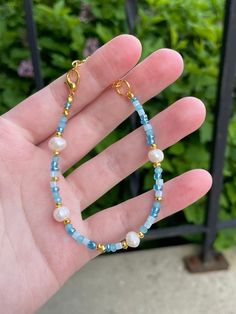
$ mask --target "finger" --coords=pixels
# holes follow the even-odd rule
[[[78,168],[67,177],[68,182],[72,184],[81,202],[81,207],[85,208],[93,202],[119,182],[130,174],[147,161],[148,148],[146,144],[145,135],[142,126],[122,139],[112,145],[95,157],[85,163]],[[158,145],[162,150],[175,143],[198,128],[204,120],[205,116],[205,108],[202,102],[198,99],[191,97],[187,97],[178,101],[174,104],[160,113],[151,120],[156,136]],[[96,178],[96,182],[92,184],[92,194],[91,191],[91,179]]]
[[[85,108],[77,115],[71,119],[66,128],[64,136],[68,143],[67,149],[63,153],[63,157],[61,161],[61,165],[62,171],[64,171],[84,156],[99,142],[119,124],[133,112],[133,106],[127,102],[126,98],[119,95],[111,88],[105,91],[101,96]],[[183,62],[181,56],[175,51],[168,49],[161,49],[151,55],[129,72],[125,78],[130,82],[135,93],[140,96],[140,101],[144,102],[158,93],[176,80],[182,72],[183,66]],[[39,146],[43,149],[50,155],[48,147],[48,139]],[[79,150],[74,148],[79,146]]]
[[[131,199],[118,205],[102,211],[88,218],[87,221],[90,232],[90,237],[99,243],[99,242],[106,243],[119,241],[124,239],[127,232],[132,231],[138,231],[139,227],[144,223],[151,209],[154,197],[153,195],[153,191],[149,191],[139,196]],[[161,205],[161,209],[158,217],[158,221],[177,212],[193,203],[207,193],[211,186],[212,182],[211,176],[207,171],[200,169],[196,169],[185,173],[165,183],[164,188],[164,197]]]
[[[79,70],[80,72],[81,80],[75,96],[76,100],[71,111],[71,117],[93,100],[106,88],[114,81],[125,75],[139,60],[141,51],[141,45],[136,37],[128,35],[122,35],[115,38],[97,50]],[[68,90],[64,83],[65,79],[65,75],[63,75],[48,86],[28,98],[5,114],[4,117],[10,120],[16,124],[27,139],[36,144],[42,141],[54,132],[68,94]]]

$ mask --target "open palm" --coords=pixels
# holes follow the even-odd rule
[[[48,140],[54,133],[64,105],[68,92],[64,84],[64,75],[39,92],[33,95],[5,114],[0,119],[1,136],[0,141],[0,276],[0,303],[7,313],[31,313],[50,298],[70,276],[98,253],[77,244],[66,234],[62,224],[55,222],[52,217],[54,205],[49,186],[50,176],[50,159],[51,153],[48,147]],[[117,37],[102,47],[84,64],[80,67],[81,81],[74,101],[65,135],[68,145],[63,152],[60,165],[63,173],[84,156],[103,138],[132,113],[133,109],[126,99],[116,94],[109,86],[116,80],[124,76],[132,85],[135,93],[143,103],[175,81],[182,72],[183,64],[180,55],[173,50],[163,49],[155,52],[135,67],[141,52],[141,46],[137,38],[127,35]],[[145,220],[153,200],[153,192],[149,191],[137,197],[95,214],[86,220],[82,220],[80,212],[119,182],[147,161],[147,150],[143,130],[139,128],[79,167],[65,179],[60,179],[61,194],[64,204],[71,209],[71,218],[75,226],[82,233],[98,242],[114,242],[123,239],[128,231],[137,229]],[[165,149],[198,128],[204,120],[205,108],[201,101],[192,97],[187,97],[178,101],[152,119],[159,148]],[[211,183],[211,176],[205,170],[192,170],[166,183],[164,189],[165,193],[159,219],[163,218],[187,206],[202,196],[209,190]]]

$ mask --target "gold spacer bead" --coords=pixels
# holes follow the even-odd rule
[[[62,135],[62,133],[58,131],[56,132],[56,136],[61,137]]]
[[[68,109],[64,109],[64,112],[63,112],[65,116],[68,116],[69,114],[69,110]]]
[[[144,238],[144,234],[140,231],[138,234],[139,238]]]
[[[63,221],[65,225],[70,224],[71,221],[70,218],[65,218]]]
[[[61,153],[59,151],[55,151],[53,152],[55,156],[57,156]]]
[[[128,249],[128,245],[126,241],[127,240],[123,240],[122,243],[121,241],[123,249]]]
[[[62,203],[61,202],[57,202],[56,205],[57,208],[62,206]]]
[[[59,178],[58,176],[53,176],[52,178],[51,176],[51,181],[56,182],[60,179]]]
[[[106,252],[105,251],[105,246],[103,244],[99,243],[98,245],[97,243],[97,250],[98,250],[102,253]]]
[[[70,103],[73,101],[73,97],[71,96],[69,96],[67,100],[68,100],[69,104]]]
[[[150,145],[151,149],[156,149],[157,147],[157,145],[156,144],[152,144]]]
[[[154,198],[158,201],[162,201],[162,197],[156,197]]]
[[[155,168],[161,166],[161,163],[159,162],[154,162],[153,164],[153,168],[154,166]]]

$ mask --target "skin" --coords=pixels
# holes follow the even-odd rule
[[[49,172],[51,152],[48,148],[48,140],[54,133],[68,93],[63,83],[65,79],[64,75],[43,89],[28,98],[0,117],[1,138],[0,142],[0,302],[6,313],[33,313],[55,293],[72,274],[97,255],[98,251],[92,251],[78,244],[65,233],[63,225],[53,220],[52,215],[54,204],[49,187]],[[158,50],[137,65],[141,52],[141,45],[137,38],[127,35],[122,35],[115,38],[95,52],[91,58],[80,67],[81,79],[64,136],[68,144],[66,150],[62,152],[61,168],[63,172],[84,156],[100,141],[134,111],[125,97],[118,95],[110,86],[115,80],[124,77],[129,81],[135,94],[144,103],[170,85],[181,75],[183,68],[182,58],[177,52],[167,49]],[[147,148],[143,134],[143,130],[139,128],[82,165],[66,178],[60,177],[60,184],[63,203],[70,208],[72,222],[79,231],[98,242],[110,242],[122,240],[128,231],[137,230],[146,218],[153,200],[153,190],[95,214],[86,220],[82,220],[80,212],[147,161]],[[161,150],[169,147],[201,126],[205,117],[205,107],[201,101],[193,97],[184,97],[151,119]],[[184,208],[202,197],[211,187],[211,177],[207,171],[200,169],[195,169],[181,175],[165,183],[164,190],[165,195],[158,220],[162,219]]]

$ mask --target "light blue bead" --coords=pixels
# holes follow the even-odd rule
[[[152,129],[148,130],[146,132],[147,137],[149,134],[150,136],[154,136],[154,133]]]
[[[111,244],[111,251],[114,252],[116,251],[116,245],[115,244]]]
[[[96,243],[93,241],[91,239],[87,245],[88,248],[94,250],[92,249],[96,249]]]
[[[106,252],[110,252],[111,250],[111,245],[110,244],[106,244],[105,247]]]
[[[82,243],[87,246],[88,246],[89,242],[90,244],[90,239],[88,239],[88,238],[84,236]],[[91,242],[92,242],[92,241],[91,240]]]
[[[154,190],[157,191],[162,189],[162,186],[160,185],[154,184],[153,187]]]
[[[52,178],[53,177],[58,176],[59,171],[57,170],[52,170],[51,173]]]
[[[56,186],[58,186],[56,181],[50,181],[50,187],[52,188]]]
[[[72,235],[73,238],[77,241],[79,236],[81,235],[79,231],[75,231]]]
[[[163,191],[162,190],[159,190],[155,191],[155,196],[158,197],[162,197],[163,195]]]
[[[137,113],[140,115],[138,116],[143,116],[145,113],[146,112],[142,109],[138,109],[140,110],[137,110]]]
[[[164,180],[160,178],[161,179],[157,179],[156,182],[157,185],[163,186],[164,182]]]
[[[147,219],[148,222],[152,224],[155,222],[155,218],[150,215],[149,215]]]
[[[144,234],[147,233],[148,229],[143,225],[142,225],[139,230],[141,232]]]
[[[115,244],[116,246],[117,251],[118,250],[122,249],[122,244],[123,243],[119,242]]]
[[[84,237],[83,235],[79,235],[77,239],[76,238],[77,242],[82,243],[83,243]]]
[[[139,105],[135,106],[135,110],[138,111],[143,109],[143,107],[140,103]]]
[[[145,131],[152,130],[153,130],[153,129],[150,123],[146,124],[143,126]]]
[[[163,171],[164,170],[160,167],[156,167],[154,170],[155,173],[160,173],[160,175]]]
[[[151,229],[150,228],[152,224],[148,221],[146,221],[144,225],[144,227],[146,227],[147,229]]]
[[[54,162],[58,163],[58,162],[60,158],[59,156],[53,156],[52,158],[52,162]]]
[[[66,224],[65,227],[66,230],[69,235],[72,235],[76,230],[73,226],[72,224]]]
[[[62,201],[62,198],[58,195],[54,197],[54,196],[53,194],[54,200],[57,204],[58,203]]]
[[[160,205],[161,205],[159,201],[155,201],[154,203],[153,201],[153,207],[156,208],[160,209]]]
[[[154,178],[156,180],[161,178],[162,174],[160,173],[154,173],[153,179]]]

